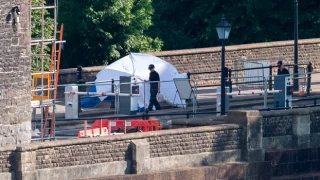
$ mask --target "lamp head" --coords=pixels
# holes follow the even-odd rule
[[[224,14],[220,22],[216,24],[216,28],[218,35],[218,36],[220,40],[224,40],[228,39],[231,29],[232,25],[227,22],[224,16]]]

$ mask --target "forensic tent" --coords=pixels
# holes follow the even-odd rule
[[[89,92],[106,93],[111,92],[112,88],[111,83],[102,83],[112,79],[119,80],[121,76],[137,76],[138,82],[142,82],[139,85],[141,97],[131,97],[133,98],[137,98],[138,106],[140,109],[145,107],[144,101],[147,107],[149,105],[150,93],[150,84],[148,83],[143,84],[143,80],[148,80],[150,71],[148,69],[149,64],[155,64],[155,69],[159,74],[161,81],[171,81],[169,82],[160,82],[160,91],[164,98],[167,103],[173,105],[180,107],[185,107],[185,101],[181,101],[178,93],[176,93],[176,87],[173,81],[174,78],[188,78],[186,73],[179,74],[176,68],[171,64],[157,57],[148,54],[138,53],[132,53],[126,56],[107,66],[98,73],[95,80],[95,85],[90,88]],[[92,98],[84,98],[81,103],[82,108],[91,108],[96,106],[102,101],[111,98],[104,95],[104,97]],[[119,88],[119,81],[115,81],[114,84]]]

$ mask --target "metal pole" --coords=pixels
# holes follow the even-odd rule
[[[299,87],[298,81],[299,83],[298,74],[298,0],[294,0],[294,79],[294,90],[297,91],[298,91]]]
[[[221,115],[225,115],[225,47],[224,40],[222,40],[222,51],[221,68]]]
[[[272,65],[270,65],[269,68],[269,90],[272,90]]]
[[[115,108],[115,98],[113,95],[111,98],[111,104],[110,108]],[[111,92],[114,93],[114,79],[113,80],[112,78],[111,83],[112,81]]]
[[[312,64],[310,61],[307,67],[307,73],[308,71],[307,80],[307,96],[310,96],[311,82],[311,76],[312,68]]]

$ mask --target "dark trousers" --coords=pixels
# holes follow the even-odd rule
[[[151,110],[152,110],[153,106],[153,104],[156,108],[156,110],[159,110],[160,109],[160,105],[158,101],[157,100],[156,95],[157,97],[158,90],[156,89],[151,89],[150,94],[151,94],[150,97],[150,101],[148,109]]]

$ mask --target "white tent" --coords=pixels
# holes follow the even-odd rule
[[[155,64],[155,70],[159,73],[160,81],[171,81],[169,82],[160,82],[160,88],[161,94],[163,94],[165,99],[167,103],[176,105],[179,107],[184,107],[185,103],[184,101],[181,101],[178,92],[176,95],[176,87],[173,81],[174,78],[185,78],[187,77],[186,73],[179,74],[177,70],[174,66],[167,62],[157,57],[148,54],[136,53],[131,53],[130,55],[126,56],[111,64],[99,72],[96,76],[96,90],[98,93],[107,92],[111,92],[111,85],[99,85],[99,82],[113,79],[118,80],[120,76],[134,76],[138,77],[139,83],[149,79],[149,72],[148,68],[149,64]],[[144,107],[144,100],[147,106],[149,105],[150,93],[150,86],[149,82],[144,85],[142,83],[139,85],[141,97],[136,97],[138,102],[139,108]],[[119,87],[119,82],[116,80],[115,85]],[[107,97],[101,97],[100,99],[102,100]]]

